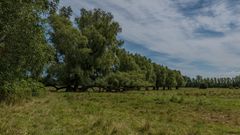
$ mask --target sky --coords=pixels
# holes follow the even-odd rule
[[[123,30],[119,35],[119,38],[125,41],[124,47],[129,51],[134,53],[138,53],[150,58],[155,62],[169,67],[173,69],[178,69],[185,75],[192,77],[198,75],[202,75],[206,77],[231,77],[240,74],[240,0],[62,0],[60,5],[71,6],[75,16],[79,16],[81,8],[91,9],[100,8],[106,11],[111,12],[114,16],[114,20],[119,22]]]

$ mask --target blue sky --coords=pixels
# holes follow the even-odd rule
[[[72,6],[75,15],[79,15],[79,9],[84,8],[88,9],[99,8],[111,12],[122,27],[123,31],[119,36],[121,39],[125,40],[125,48],[131,52],[139,53],[150,58],[155,62],[169,66],[171,68],[181,70],[183,74],[193,77],[199,74],[208,77],[234,76],[240,73],[240,0],[62,0],[61,5]]]

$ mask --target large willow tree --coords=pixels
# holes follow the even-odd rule
[[[115,66],[117,63],[117,58],[116,53],[117,49],[121,46],[123,42],[122,41],[117,39],[117,35],[121,32],[121,28],[119,24],[113,20],[113,15],[100,9],[96,9],[92,11],[90,11],[83,9],[82,8],[80,17],[79,17],[75,19],[78,26],[78,28],[82,33],[88,40],[87,47],[92,50],[91,51],[90,56],[86,62],[86,63],[89,67],[89,69],[93,71],[93,74],[91,75],[91,79],[95,80],[100,77],[102,77],[106,75],[113,70],[114,70]]]
[[[113,71],[115,66],[117,62],[116,51],[122,43],[121,41],[117,39],[117,34],[122,30],[117,22],[113,21],[113,17],[110,13],[97,9],[93,11],[88,11],[82,8],[80,17],[76,18],[76,23],[78,26],[78,28],[74,27],[74,26],[70,19],[72,11],[70,7],[64,7],[60,9],[59,13],[52,13],[50,17],[50,22],[52,29],[51,36],[52,42],[56,50],[56,63],[52,65],[49,71],[49,78],[55,78],[56,85],[62,85],[67,86],[67,90],[71,90],[75,91],[78,89],[85,91],[89,86],[93,86],[98,78],[101,78]]]
[[[74,23],[72,20],[72,9],[69,7],[63,7],[58,10],[57,2],[51,4],[51,9],[49,19],[51,29],[50,31],[51,43],[55,49],[55,62],[51,64],[45,81],[51,85],[53,85],[58,89],[63,88],[67,88],[67,91],[85,91],[89,88],[94,87],[100,87],[110,91],[114,90],[139,89],[142,87],[154,87],[158,89],[160,87],[165,87],[167,84],[166,79],[171,75],[170,79],[168,81],[168,86],[171,87],[175,86],[176,79],[175,72],[171,71],[173,75],[169,74],[170,70],[154,63],[149,59],[138,54],[132,54],[121,48],[123,41],[118,39],[118,35],[122,30],[118,22],[114,21],[113,15],[100,9],[88,10],[82,9],[79,17],[76,17]],[[61,86],[63,87],[56,87]]]

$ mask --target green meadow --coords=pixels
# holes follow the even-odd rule
[[[82,93],[50,92],[46,97],[40,98],[34,98],[27,101],[12,105],[5,105],[3,102],[0,106],[0,135],[24,135],[28,134],[35,135],[119,135],[229,135],[240,135],[240,91],[236,89],[210,89],[206,90],[192,89],[180,89],[182,90],[162,91],[131,91],[120,93],[109,93],[87,92]]]

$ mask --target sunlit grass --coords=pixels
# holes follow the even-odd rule
[[[7,135],[19,135],[28,134],[41,135],[64,134],[100,135],[117,134],[121,135],[136,134],[151,134],[162,135],[166,134],[179,135],[183,135],[214,134],[218,135],[233,134],[240,134],[240,90],[220,89],[199,90],[197,89],[186,89],[175,91],[133,91],[122,93],[95,93],[91,92],[85,93],[51,93],[45,98],[37,98],[26,103],[18,104],[13,106],[1,105],[0,112],[0,134]]]

